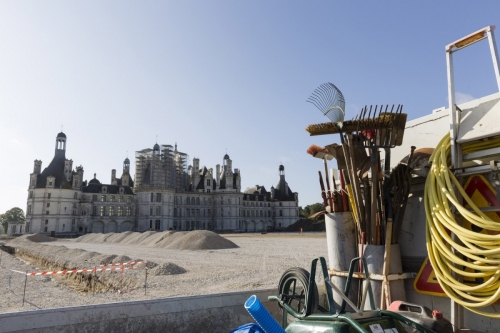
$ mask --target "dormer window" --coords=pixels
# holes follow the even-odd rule
[[[102,193],[107,193],[107,188],[108,187],[104,186],[102,188]]]

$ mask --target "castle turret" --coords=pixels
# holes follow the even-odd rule
[[[35,160],[34,163],[34,168],[33,173],[35,174],[39,174],[41,173],[42,161],[40,160]]]
[[[55,153],[56,155],[61,154],[64,156],[65,156],[66,144],[66,136],[63,132],[59,132],[56,138]]]

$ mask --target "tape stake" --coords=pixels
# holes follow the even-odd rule
[[[28,272],[26,272],[25,277],[24,289],[23,293],[23,297],[22,306],[24,306],[25,299],[25,295],[27,282]]]

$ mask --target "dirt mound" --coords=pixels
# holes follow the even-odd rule
[[[213,232],[205,230],[196,230],[185,233],[182,238],[180,238],[174,242],[165,247],[168,249],[189,250],[221,249],[236,248],[239,247],[231,241]]]
[[[43,234],[28,234],[21,236],[9,241],[15,243],[26,241],[38,243],[45,242],[52,242],[57,240],[57,238],[47,236]]]
[[[129,232],[106,234],[92,234],[82,236],[76,240],[77,242],[92,243],[115,243],[135,245],[140,245],[161,248],[180,250],[196,250],[237,248],[238,246],[231,241],[211,231],[205,230],[196,230],[192,231],[167,231],[161,232],[149,231],[141,233],[137,232]]]
[[[315,223],[311,220],[306,219],[302,219],[284,229],[287,231],[295,231],[300,232],[300,228],[302,228],[304,232],[305,231],[325,231],[325,225],[324,221],[316,223]]]
[[[167,262],[156,266],[156,267],[150,270],[149,271],[150,274],[155,276],[164,275],[172,275],[185,273],[186,271],[185,269],[175,264]]]
[[[106,242],[111,243],[120,243],[126,238],[135,233],[131,231],[125,231],[127,232],[116,233],[112,233],[110,237],[106,239]]]
[[[122,241],[119,243],[124,244],[138,244],[142,242],[144,240],[148,238],[157,233],[158,232],[152,231],[147,231],[142,233],[136,232],[135,232],[127,237]]]
[[[152,235],[146,238],[139,243],[138,242],[139,245],[150,246],[152,247],[153,246],[157,243],[161,241],[167,237],[174,233],[174,231],[164,231]]]
[[[115,257],[111,262],[115,264],[116,263],[122,263],[132,261],[132,259],[130,257],[122,255],[118,255],[120,256],[115,256]]]

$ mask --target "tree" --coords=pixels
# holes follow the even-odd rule
[[[315,204],[305,206],[304,208],[300,207],[299,208],[299,214],[307,218],[312,215],[325,209],[324,205],[321,203],[313,203]]]
[[[4,232],[7,232],[8,224],[10,222],[24,223],[26,220],[23,210],[17,207],[14,207],[7,211],[3,214],[0,215],[0,223],[4,230]]]

